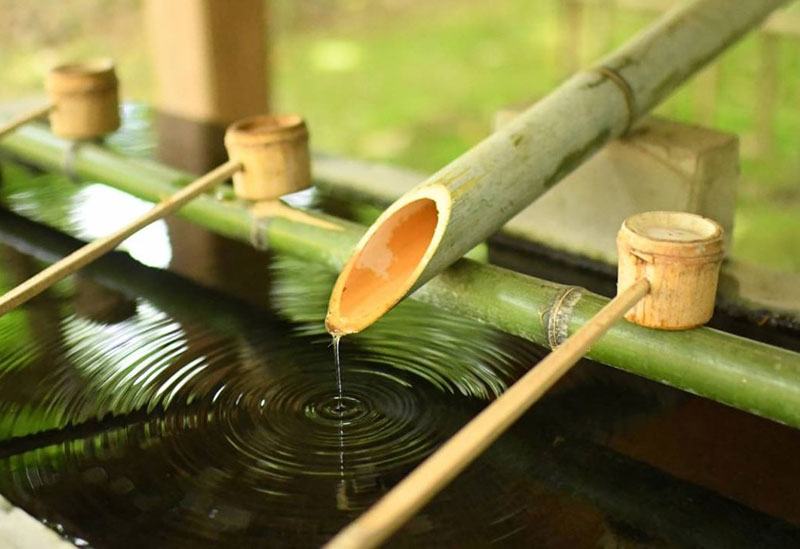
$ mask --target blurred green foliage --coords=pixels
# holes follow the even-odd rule
[[[535,101],[557,85],[576,64],[586,66],[654,19],[656,15],[611,8],[599,1],[581,11],[579,33],[562,0],[439,0],[270,0],[270,14],[273,105],[276,110],[300,112],[307,116],[316,148],[428,171],[436,170],[490,133],[493,113],[503,107]],[[742,145],[742,177],[740,185],[733,255],[775,267],[800,272],[800,156],[800,37],[775,36],[768,51],[764,34],[752,34],[721,57],[716,74],[702,73],[657,110],[659,114],[682,121],[700,123],[740,135]],[[154,88],[149,71],[140,0],[70,0],[57,5],[43,0],[0,0],[4,32],[0,34],[0,64],[3,68],[0,100],[38,92],[45,69],[64,58],[109,54],[118,61],[126,97],[151,100]],[[774,145],[765,151],[764,132],[759,130],[759,113],[766,100],[764,62],[773,58],[777,82],[768,137]]]

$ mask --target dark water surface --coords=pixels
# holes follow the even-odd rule
[[[339,397],[330,338],[321,325],[334,274],[289,257],[273,257],[218,238],[178,220],[160,222],[125,244],[130,255],[115,253],[0,319],[0,493],[79,544],[100,547],[315,547],[323,543],[377,499],[544,354],[541,349],[474,322],[449,316],[423,304],[407,301],[366,333],[342,339],[342,393]],[[784,547],[800,545],[800,435],[795,431],[586,361],[391,540],[391,545],[429,547],[668,547]],[[1,198],[7,208],[86,240],[108,232],[147,205],[96,183],[85,185],[4,162]],[[0,214],[0,290],[6,291],[78,244],[71,239],[2,210]],[[148,111],[130,106],[125,129],[112,142],[130,154],[153,155]]]

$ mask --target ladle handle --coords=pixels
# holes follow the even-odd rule
[[[383,542],[476,458],[574,365],[606,331],[650,291],[650,283],[643,277],[612,300],[574,334],[467,424],[367,511],[341,531],[324,546],[328,549],[372,548]]]
[[[22,126],[32,121],[40,118],[50,113],[54,109],[54,105],[51,102],[45,105],[31,110],[15,117],[0,126],[0,138]]]
[[[16,307],[34,297],[57,282],[113,249],[130,236],[151,223],[175,211],[197,196],[229,178],[242,167],[238,161],[228,161],[194,181],[177,192],[158,203],[145,214],[111,234],[87,244],[64,258],[48,267],[0,297],[0,317]]]

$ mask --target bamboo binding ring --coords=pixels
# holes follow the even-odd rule
[[[110,60],[97,60],[87,62],[73,63],[57,66],[50,71],[46,80],[46,86],[52,107],[50,114],[51,128],[54,134],[71,139],[90,139],[103,136],[116,130],[120,125],[118,87],[118,83],[113,64]]]
[[[225,145],[230,158],[241,163],[244,168],[233,177],[235,193],[241,198],[252,200],[267,200],[276,198],[282,195],[304,189],[310,186],[310,159],[308,145],[308,132],[305,122],[299,115],[261,115],[238,121],[229,127],[225,135]]]

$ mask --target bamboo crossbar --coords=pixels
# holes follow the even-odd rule
[[[618,323],[590,349],[588,358],[759,415],[800,428],[800,354],[708,328],[701,328],[684,332],[657,332],[628,323]],[[527,276],[494,266],[462,259],[414,294],[413,298],[488,324],[506,332],[548,346],[555,327],[572,334],[607,303],[607,299],[587,291]],[[307,214],[324,220],[327,224],[310,224],[302,220],[278,216],[265,220],[240,202],[219,200],[202,194],[179,210],[177,214],[222,235],[257,246],[265,245],[339,270],[364,231],[364,227],[319,214]],[[106,184],[153,203],[181,188],[193,176],[158,163],[126,157],[98,144],[83,144],[71,154],[71,170],[75,176]],[[46,170],[59,172],[71,143],[54,136],[41,125],[31,124],[0,141],[0,150]],[[566,292],[577,298],[570,308],[552,314]]]
[[[613,324],[646,295],[650,287],[648,280],[642,278],[609,302],[571,337],[528,372],[439,448],[374,505],[340,532],[324,546],[329,549],[368,549],[377,546],[386,540],[415,513],[480,455],[565,374]]]

